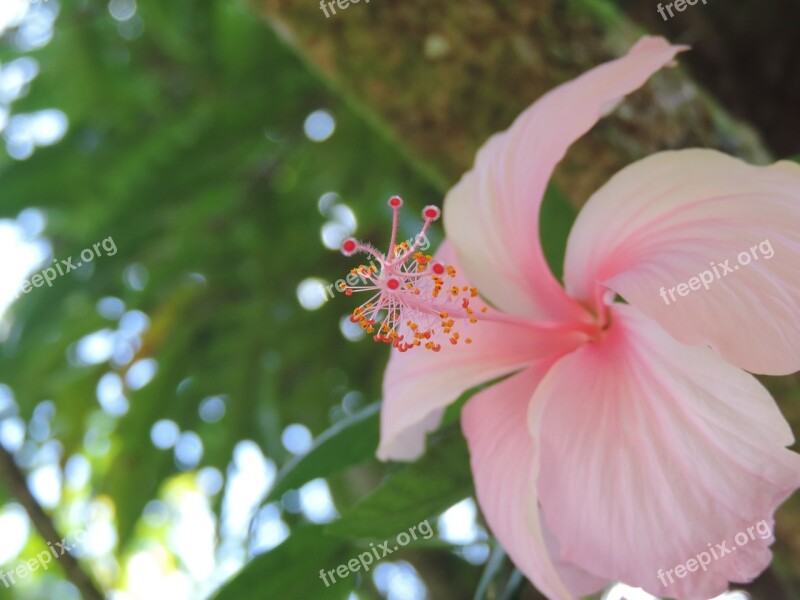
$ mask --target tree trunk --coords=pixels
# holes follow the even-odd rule
[[[551,88],[606,60],[620,56],[644,33],[604,0],[530,0],[526,2],[467,0],[455,4],[441,0],[365,0],[341,10],[333,1],[327,18],[317,3],[307,0],[260,0],[259,8],[275,30],[363,112],[372,116],[405,146],[410,156],[444,187],[449,187],[471,166],[477,149],[492,133],[505,129],[524,108]],[[631,97],[572,149],[556,174],[556,181],[576,205],[582,204],[609,176],[632,161],[659,150],[697,146],[720,149],[759,164],[770,160],[767,150],[752,129],[736,121],[689,77],[684,69],[664,69],[641,91]]]

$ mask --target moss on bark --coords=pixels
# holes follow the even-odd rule
[[[506,128],[525,107],[554,86],[624,52],[644,33],[604,0],[537,0],[526,2],[467,0],[455,4],[437,0],[373,0],[368,4],[363,1],[326,18],[318,4],[307,0],[261,0],[260,9],[281,35],[365,111],[376,117],[407,147],[411,155],[441,177],[440,182],[452,184],[471,165],[477,148],[493,133]],[[625,101],[620,107],[571,150],[555,178],[575,204],[580,204],[610,175],[632,161],[655,151],[695,146],[717,148],[758,163],[770,159],[762,143],[750,128],[736,122],[681,69],[659,72],[645,88]]]

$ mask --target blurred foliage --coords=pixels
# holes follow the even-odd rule
[[[225,471],[237,441],[252,438],[279,467],[291,457],[281,444],[281,433],[288,424],[303,422],[315,436],[362,404],[377,399],[385,351],[344,339],[338,321],[353,307],[338,296],[313,313],[300,307],[295,291],[302,280],[315,276],[334,281],[355,266],[322,245],[319,231],[328,219],[317,209],[321,194],[335,190],[358,215],[358,235],[383,243],[389,225],[385,199],[400,192],[409,205],[400,228],[409,236],[416,232],[418,208],[442,199],[436,189],[399,159],[397,151],[335,97],[326,86],[240,5],[226,1],[171,3],[140,1],[137,12],[145,33],[127,41],[102,3],[64,2],[53,42],[33,54],[42,67],[29,95],[14,105],[15,113],[57,107],[70,119],[66,139],[22,162],[0,158],[0,212],[8,218],[33,205],[48,214],[47,233],[57,258],[72,256],[96,242],[112,236],[119,254],[95,259],[90,276],[79,270],[21,298],[9,313],[10,331],[1,351],[0,380],[12,387],[25,421],[45,398],[57,406],[51,434],[64,445],[63,460],[79,452],[88,456],[93,466],[92,494],[113,499],[122,553],[128,549],[144,506],[179,469],[172,452],[156,449],[149,438],[157,420],[172,419],[184,431],[198,432],[204,447],[202,464]],[[129,364],[78,365],[75,343],[91,333],[118,326],[97,313],[96,304],[103,297],[121,298],[127,309],[143,311],[151,322]],[[123,377],[132,363],[149,357],[158,361],[156,378],[139,390],[126,390],[131,410],[116,419],[100,411],[95,390],[102,375],[113,371]],[[305,117],[323,107],[336,117],[336,133],[325,143],[313,143],[302,134]],[[203,422],[197,408],[208,396],[225,396],[225,417],[218,423]],[[334,496],[352,502],[350,486],[332,481]],[[94,451],[96,437],[111,443],[107,453]],[[356,404],[341,401],[349,391]]]

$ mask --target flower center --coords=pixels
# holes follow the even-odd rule
[[[589,343],[599,342],[605,338],[612,323],[612,313],[609,306],[613,303],[616,295],[613,291],[598,285],[595,293],[595,301],[594,305],[584,305],[588,313],[592,315],[592,320],[587,326],[585,330],[589,337]]]

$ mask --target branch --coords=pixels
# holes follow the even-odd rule
[[[24,475],[17,466],[13,456],[0,443],[0,477],[6,484],[10,492],[26,510],[35,527],[44,540],[54,545],[63,540],[50,518],[33,496],[28,486]],[[103,600],[104,596],[97,588],[88,574],[82,569],[77,560],[70,552],[66,551],[59,557],[61,565],[68,579],[79,591],[84,600]]]

